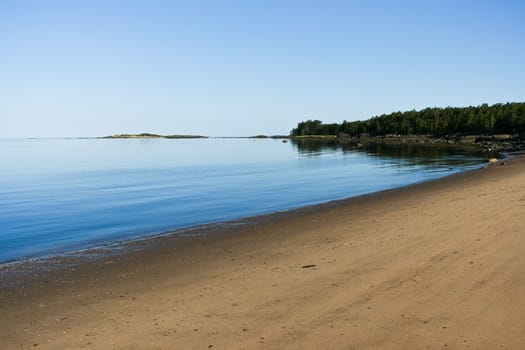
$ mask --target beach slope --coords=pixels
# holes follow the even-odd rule
[[[150,248],[105,258],[68,269],[27,276],[17,287],[2,285],[0,292],[0,342],[2,349],[404,349],[525,349],[525,157],[433,182],[250,220],[244,225],[228,225],[207,235],[178,239],[168,236],[155,239]]]

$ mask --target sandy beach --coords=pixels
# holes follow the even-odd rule
[[[525,156],[517,158],[444,179],[395,190],[247,220],[244,225],[225,225],[199,236],[176,237],[166,236],[152,239],[148,248],[105,257],[68,268],[34,274],[27,272],[17,285],[8,285],[5,279],[0,287],[0,349],[372,349],[525,349]]]

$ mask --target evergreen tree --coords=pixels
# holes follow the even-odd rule
[[[341,132],[352,136],[368,132],[371,136],[381,136],[389,134],[404,135],[412,135],[410,134],[440,136],[458,134],[484,134],[488,135],[505,133],[510,134],[525,133],[525,103],[517,103],[495,104],[491,106],[485,103],[480,106],[435,108],[428,108],[418,111],[395,112],[373,117],[367,120],[349,122],[345,120],[340,124],[324,124],[319,120],[309,120],[298,123],[298,126],[291,131],[291,136],[316,135],[336,135]]]

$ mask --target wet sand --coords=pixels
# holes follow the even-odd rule
[[[513,160],[432,182],[308,208],[247,220],[245,225],[229,225],[205,229],[204,235],[183,237],[165,236],[150,240],[147,249],[131,250],[125,254],[104,257],[67,268],[33,274],[29,265],[16,286],[8,286],[7,277],[0,287],[0,348],[6,349],[395,349],[525,349],[525,156]]]

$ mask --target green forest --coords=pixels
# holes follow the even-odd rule
[[[525,133],[525,103],[507,103],[490,105],[484,104],[477,106],[462,107],[428,108],[418,111],[396,112],[373,117],[367,120],[325,124],[319,120],[310,120],[301,122],[290,132],[291,136],[317,135],[336,135],[343,133],[352,136],[363,134],[368,134],[372,136],[397,135],[422,135],[439,136],[459,134],[470,135],[515,134]]]

